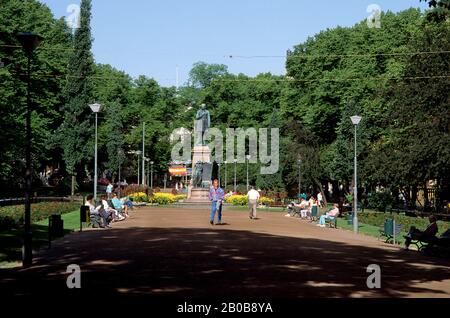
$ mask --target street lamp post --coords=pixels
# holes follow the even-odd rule
[[[236,179],[236,169],[237,159],[234,159],[234,192],[236,192],[237,188],[237,183],[236,185],[237,180]]]
[[[221,171],[220,169],[221,165],[222,164],[218,163],[218,176],[219,186],[221,186]]]
[[[353,219],[353,225],[354,233],[358,233],[358,227],[357,206],[357,155],[357,127],[360,122],[362,118],[363,117],[357,116],[353,116],[352,115],[351,120],[354,126],[354,187],[353,185],[354,190]]]
[[[142,145],[142,185],[145,186],[145,121],[143,124]]]
[[[118,179],[119,191],[118,195],[120,199],[121,195],[121,189],[122,191],[121,185],[122,187],[121,180],[121,167],[122,161],[124,157],[124,153],[122,149],[120,147],[118,150],[119,163],[118,170]]]
[[[135,153],[137,156],[138,167],[137,170],[137,185],[141,184],[140,183],[140,157],[139,157],[142,153],[142,151],[138,151],[140,150],[136,151]]]
[[[97,103],[93,104],[88,105],[95,114],[95,148],[94,152],[95,152],[94,173],[94,202],[97,198],[97,193],[98,173],[97,175],[98,153],[97,149],[98,147],[98,113],[101,109],[101,105]]]
[[[225,171],[225,177],[224,188],[226,192],[227,182],[227,161],[224,161]]]
[[[298,198],[300,198],[301,194],[301,165],[302,161],[300,157],[297,161],[298,163],[298,171],[299,169],[298,174]]]
[[[145,160],[147,163],[147,167],[146,182],[146,186],[150,187],[149,186],[150,178],[150,160],[149,158],[145,158]]]
[[[151,189],[153,189],[153,168],[154,162],[152,161],[150,161],[151,169],[150,185]]]
[[[249,189],[249,161],[251,157],[252,156],[248,155],[246,157],[246,182],[247,192]]]
[[[31,219],[31,191],[32,178],[31,149],[31,140],[32,136],[31,125],[31,58],[34,51],[39,45],[43,38],[37,34],[31,33],[18,33],[17,38],[21,45],[27,56],[27,100],[26,123],[26,173],[25,178],[26,182],[25,201],[25,209],[23,255],[22,254],[24,268],[32,265],[32,242]]]

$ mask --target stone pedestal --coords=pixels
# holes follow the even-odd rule
[[[191,203],[202,203],[209,204],[210,202],[208,197],[209,189],[201,188],[194,188],[192,185],[192,178],[188,190],[188,197],[186,202]],[[193,168],[198,161],[210,163],[211,161],[211,151],[208,146],[194,146],[193,151],[192,164]],[[193,175],[195,172],[193,170]]]
[[[194,146],[193,151],[192,164],[194,168],[195,164],[199,161],[204,162],[211,162],[211,151],[208,146]]]
[[[197,188],[192,188],[191,190],[191,194],[190,198],[188,198],[187,202],[192,203],[202,203],[209,204],[210,202],[208,195],[209,193],[209,189]]]

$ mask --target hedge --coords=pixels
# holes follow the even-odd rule
[[[80,206],[80,202],[42,202],[42,203],[31,204],[31,222],[33,223],[41,221],[48,218],[51,214],[63,214],[71,212],[78,210]],[[0,207],[0,230],[9,230],[15,228],[19,228],[23,226],[24,222],[24,213],[25,209],[24,205],[13,205],[15,206]]]
[[[230,196],[226,196],[224,201],[227,203],[237,206],[244,206],[248,204],[248,197],[245,195],[232,195]],[[274,203],[274,200],[266,197],[260,197],[259,201],[258,201],[260,204],[267,205]]]
[[[414,226],[419,229],[425,229],[429,223],[428,218],[412,217],[406,216],[402,214],[375,212],[365,212],[363,213],[358,213],[358,221],[365,224],[377,226],[379,227],[383,226],[384,222],[387,218],[393,218],[397,224],[401,224],[404,232],[408,232],[411,226]],[[445,232],[449,227],[450,223],[443,221],[438,221],[439,233]]]

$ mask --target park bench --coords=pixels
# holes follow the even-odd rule
[[[437,237],[432,237],[434,238],[422,239],[424,238],[420,239],[413,240],[411,241],[411,245],[417,246],[416,247],[419,252],[427,251],[438,239]]]
[[[448,231],[432,242],[428,244],[427,248],[424,251],[426,254],[434,256],[445,257],[450,257],[450,236],[448,236]]]
[[[337,229],[337,225],[338,215],[335,217],[330,217],[325,219],[325,225],[329,227],[330,228],[332,228]]]
[[[394,245],[395,243],[395,238],[399,236],[401,232],[402,228],[402,224],[396,224],[394,219],[393,219],[387,218],[389,219],[386,219],[383,225],[380,230],[380,238],[385,236],[385,243],[390,243],[391,241]]]
[[[100,215],[101,214],[91,214],[88,206],[84,205],[80,206],[80,232],[82,229],[82,223],[86,223],[94,228],[100,227],[102,225],[102,221]]]

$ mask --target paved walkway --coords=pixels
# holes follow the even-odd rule
[[[259,220],[250,220],[246,212],[224,211],[224,220],[227,224],[220,226],[211,226],[208,221],[209,210],[205,209],[139,208],[128,221],[115,224],[110,230],[97,229],[74,233],[54,243],[52,249],[42,251],[36,256],[34,267],[24,270],[0,270],[0,293],[19,295],[38,295],[44,288],[49,295],[71,295],[75,293],[111,295],[139,295],[187,297],[291,297],[450,297],[450,261],[423,256],[415,251],[405,252],[381,242],[375,238],[354,234],[348,231],[316,227],[306,221],[284,217],[282,213],[258,213]],[[66,269],[69,264],[78,264],[82,271],[82,291],[69,290],[66,286]],[[381,289],[371,291],[366,285],[367,274],[366,269],[371,263],[381,266]]]

